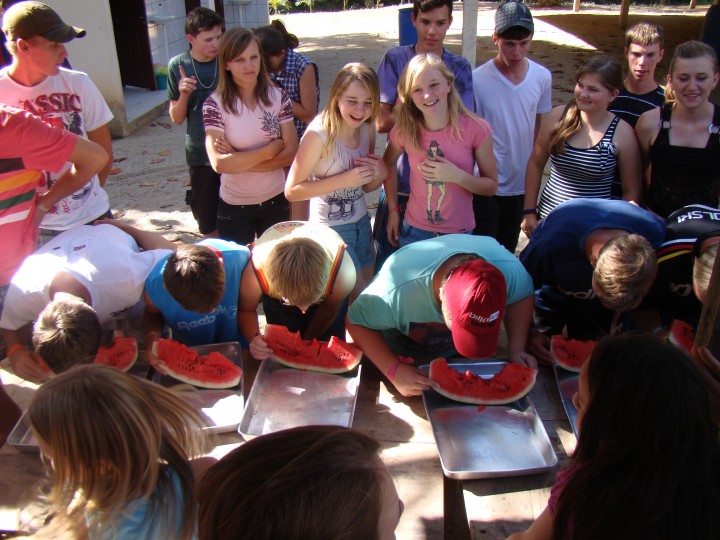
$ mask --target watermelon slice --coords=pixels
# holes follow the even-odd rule
[[[153,345],[152,353],[157,360],[158,366],[169,375],[178,380],[198,387],[220,389],[233,387],[238,385],[242,376],[242,369],[226,357],[218,352],[212,352],[205,357],[201,356],[195,351],[180,343],[172,340],[163,338],[156,341]]]
[[[686,322],[675,318],[672,323],[669,331],[668,338],[671,343],[680,349],[690,353],[694,342],[695,335],[692,326]]]
[[[314,339],[310,341],[303,340],[299,332],[290,332],[285,326],[270,324],[266,324],[264,340],[273,351],[272,357],[282,364],[299,369],[317,371],[328,373],[343,373],[354,369],[362,359],[362,351],[350,344],[333,336],[329,342],[320,342]]]
[[[435,390],[441,394],[455,401],[477,405],[500,405],[513,402],[525,396],[534,386],[538,370],[514,363],[506,364],[503,369],[488,380],[469,371],[464,374],[452,368],[447,362],[445,358],[437,358],[430,363],[429,377],[436,383]]]
[[[586,359],[590,357],[597,343],[598,342],[590,340],[586,341],[571,339],[566,339],[561,335],[553,335],[551,339],[551,354],[557,365],[569,371],[575,372],[579,372],[582,365]]]
[[[94,363],[96,364],[109,366],[122,371],[128,371],[136,362],[138,358],[138,348],[137,341],[133,338],[115,336],[112,347],[99,347]]]

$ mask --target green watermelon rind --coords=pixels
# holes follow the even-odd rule
[[[592,353],[597,342],[592,340],[586,340],[566,339],[561,334],[551,336],[551,354],[555,363],[560,367],[568,371],[579,373],[582,365]],[[572,347],[582,349],[581,353],[569,350]],[[573,361],[570,357],[572,356],[577,358]]]
[[[435,383],[433,387],[435,391],[452,400],[473,405],[503,405],[514,402],[526,396],[534,386],[538,371],[532,368],[512,363],[507,364],[489,380],[474,374],[467,375],[456,370],[443,358],[438,358],[430,362],[429,377]],[[514,389],[511,394],[509,384],[523,382],[521,387]],[[502,392],[495,386],[499,384],[509,385]],[[466,388],[460,388],[462,384]],[[457,392],[462,390],[464,394]],[[510,378],[510,383],[506,381]]]
[[[200,356],[197,352],[178,342],[162,338],[153,343],[152,352],[158,367],[174,379],[198,387],[212,389],[223,389],[235,387],[240,383],[243,373],[241,368],[219,353],[211,353],[205,357]],[[161,358],[164,347],[173,347],[176,352],[181,352],[187,356],[184,360],[188,362],[197,362],[196,371],[192,374],[180,371],[178,363],[172,364],[169,358]],[[217,381],[210,380],[210,377],[215,378],[224,377],[224,379]],[[225,370],[225,373],[218,373],[218,369]]]
[[[134,338],[117,336],[114,340],[112,347],[99,347],[94,363],[98,365],[104,365],[125,372],[134,366],[138,358],[138,346],[137,342]],[[126,354],[126,358],[118,358],[118,351]],[[117,357],[110,360],[110,355],[114,355]],[[118,360],[124,360],[122,363]]]
[[[267,324],[263,338],[273,351],[271,358],[276,361],[286,366],[302,370],[314,371],[332,374],[339,374],[351,371],[360,363],[363,354],[361,350],[333,336],[329,342],[318,341],[314,339],[310,341],[303,340],[299,332],[292,332],[282,325]],[[305,357],[300,359],[304,352]]]

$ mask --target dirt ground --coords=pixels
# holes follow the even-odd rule
[[[143,228],[164,233],[172,240],[179,239],[190,242],[198,238],[196,224],[183,200],[188,178],[184,155],[185,125],[175,126],[165,114],[128,138],[113,141],[115,157],[115,174],[110,177],[107,186],[113,210],[124,219]],[[335,74],[348,62],[362,61],[376,68],[385,50],[398,44],[398,7],[393,7],[333,13],[299,14],[280,16],[289,30],[300,38],[299,51],[311,57],[319,66],[321,89],[321,101],[323,105]],[[571,8],[549,9],[532,7],[536,29],[530,57],[550,68],[553,75],[553,104],[564,103],[571,97],[574,71],[591,56],[598,53],[612,54],[622,61],[623,31],[618,26],[618,7],[583,7],[579,13],[573,13]],[[699,39],[707,7],[690,10],[683,8],[645,9],[632,6],[629,24],[645,20],[662,24],[666,35],[666,56],[658,68],[658,75],[664,77],[671,54],[676,45],[690,39]],[[478,16],[477,65],[495,56],[491,38],[493,18],[498,3],[480,2]],[[462,6],[458,3],[451,28],[446,39],[446,46],[459,55],[461,46]],[[370,207],[377,199],[377,194],[369,194]],[[383,149],[384,137],[380,137],[379,150]]]

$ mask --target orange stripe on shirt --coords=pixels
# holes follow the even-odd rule
[[[18,174],[0,180],[0,193],[6,192],[31,183],[37,184],[41,178],[42,174],[39,170],[28,170]]]

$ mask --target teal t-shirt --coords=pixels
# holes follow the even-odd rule
[[[450,333],[445,324],[440,307],[434,295],[432,282],[434,274],[444,261],[453,256],[464,253],[475,253],[499,269],[505,278],[507,291],[507,304],[513,304],[533,294],[532,280],[520,261],[493,238],[460,234],[453,234],[413,243],[398,250],[386,262],[370,284],[350,307],[348,316],[351,323],[382,331],[393,352],[413,356],[423,352],[429,355],[446,353],[452,345]]]

